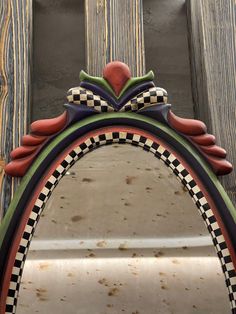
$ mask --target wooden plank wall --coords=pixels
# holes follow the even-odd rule
[[[7,208],[18,183],[18,179],[12,179],[4,175],[4,165],[8,162],[10,151],[14,148],[18,146],[22,135],[26,133],[29,116],[30,90],[30,71],[31,49],[32,15],[32,0],[0,0],[0,130],[1,134],[0,141],[0,185],[1,189],[0,196],[0,218],[2,217]]]
[[[224,147],[228,153],[228,159],[234,164],[234,172],[226,177],[222,177],[221,181],[232,200],[236,205],[236,68],[236,53],[235,36],[236,32],[235,23],[235,0],[186,0],[187,8],[190,42],[193,93],[195,109],[195,115],[206,123],[210,131],[216,135],[218,143]]]
[[[145,46],[146,70],[153,70],[155,74],[155,81],[156,85],[165,88],[168,93],[168,101],[172,106],[174,113],[182,117],[190,118],[194,118],[191,79],[191,74],[189,60],[188,37],[187,19],[186,12],[185,0],[143,0],[144,14],[144,32]]]
[[[38,0],[34,1],[33,52],[33,67],[32,96],[31,120],[34,121],[39,119],[52,118],[61,114],[64,110],[65,95],[68,89],[79,85],[79,73],[81,69],[86,70],[85,55],[85,25],[84,0]]]
[[[140,76],[145,74],[144,38],[143,27],[143,17],[142,0],[86,0],[85,3],[86,25],[86,47],[87,71],[92,75],[101,76],[102,70],[107,63],[114,60],[119,60],[128,64],[131,70],[133,76]]]

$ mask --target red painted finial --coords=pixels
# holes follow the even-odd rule
[[[109,63],[105,66],[105,67],[103,71],[103,76],[109,83],[117,96],[119,95],[122,89],[126,83],[131,77],[131,73],[129,68],[125,63],[118,61],[114,61]]]

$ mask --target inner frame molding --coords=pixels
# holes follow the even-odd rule
[[[233,205],[219,181],[216,175],[225,175],[232,171],[232,165],[225,159],[226,151],[215,144],[215,137],[207,132],[205,124],[197,120],[183,119],[176,116],[170,109],[171,105],[167,103],[167,92],[163,89],[155,86],[153,82],[154,75],[152,71],[142,77],[132,78],[128,67],[120,62],[113,62],[104,67],[103,78],[93,77],[82,71],[80,76],[81,82],[80,86],[70,89],[67,95],[68,103],[64,105],[67,110],[57,118],[36,121],[31,126],[31,133],[22,137],[21,146],[11,152],[12,161],[4,168],[7,175],[23,177],[20,185],[8,209],[0,228],[0,314],[16,312],[17,301],[24,264],[34,232],[44,207],[53,190],[70,167],[85,154],[101,146],[115,143],[139,146],[145,150],[151,152],[168,166],[187,189],[204,220],[211,237],[221,264],[228,290],[232,313],[236,313],[236,211]]]

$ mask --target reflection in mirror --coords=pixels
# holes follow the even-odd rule
[[[17,314],[48,313],[108,314],[127,313],[131,314],[202,313],[230,313],[227,293],[221,268],[209,235],[202,218],[188,193],[168,167],[153,155],[135,147],[119,144],[100,148],[82,158],[70,169],[54,191],[45,208],[35,233],[25,265],[18,302]]]

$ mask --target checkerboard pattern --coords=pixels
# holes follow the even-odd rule
[[[70,103],[81,105],[85,105],[91,107],[100,112],[111,112],[116,110],[107,103],[108,102],[98,95],[94,94],[93,92],[81,87],[76,87],[70,89],[67,94],[67,98]],[[127,102],[119,111],[137,111],[142,108],[153,105],[167,103],[167,93],[164,89],[157,87],[153,87],[141,93]]]
[[[157,87],[153,87],[146,91],[141,93],[126,103],[120,110],[121,112],[124,111],[137,111],[141,109],[142,108],[150,106],[156,104],[162,104],[167,103],[168,98],[167,91],[161,88]]]
[[[161,160],[172,170],[179,180],[188,190],[192,198],[199,210],[212,237],[213,242],[220,260],[225,277],[232,309],[236,309],[236,274],[224,237],[213,213],[205,197],[192,177],[175,156],[157,143],[140,135],[126,132],[109,132],[95,136],[88,139],[70,152],[56,169],[50,177],[41,192],[33,208],[24,231],[16,258],[10,282],[6,307],[6,313],[15,313],[18,293],[24,264],[31,241],[38,221],[47,201],[58,183],[72,165],[79,159],[88,152],[99,146],[114,143],[129,143],[133,145],[142,147],[144,150],[152,152],[157,158]]]
[[[98,95],[94,94],[93,92],[81,87],[76,87],[70,89],[67,94],[67,98],[70,103],[72,103],[80,105],[85,105],[94,109],[100,112],[113,112],[114,108],[113,107],[108,105],[107,101]]]

